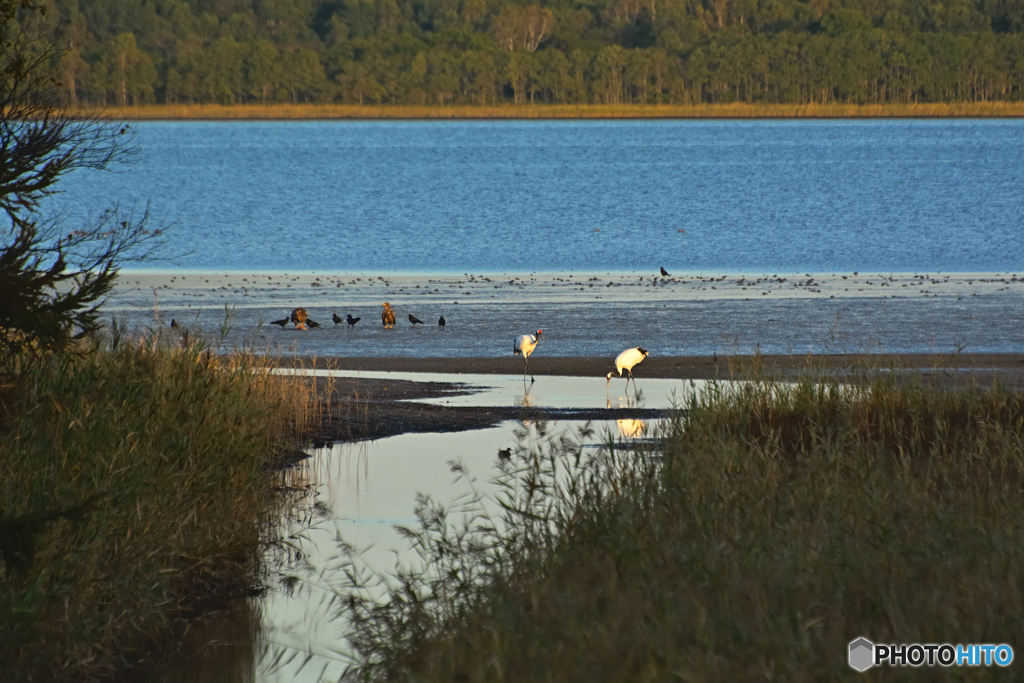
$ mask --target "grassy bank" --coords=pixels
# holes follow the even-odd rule
[[[257,557],[271,517],[274,461],[302,428],[310,408],[308,395],[299,386],[262,372],[267,362],[242,353],[219,358],[195,342],[180,350],[128,339],[114,349],[88,354],[59,354],[0,375],[0,577],[0,680],[80,680],[113,671],[144,659],[154,648],[174,641],[186,618],[203,609],[207,602],[245,594],[258,584]]]
[[[750,104],[688,105],[569,105],[433,106],[409,106],[389,105],[371,106],[316,104],[224,105],[203,104],[189,105],[146,105],[111,109],[105,113],[115,118],[136,119],[181,119],[212,120],[257,119],[288,120],[315,119],[620,119],[695,118],[699,119],[732,118],[941,118],[970,117],[1024,117],[1024,102],[977,102],[888,105]]]
[[[412,537],[428,563],[426,572],[409,572],[392,581],[390,603],[349,596],[349,613],[363,663],[353,679],[454,681],[861,680],[846,662],[848,642],[859,636],[882,643],[1024,643],[1024,563],[1022,486],[1024,474],[1024,395],[995,388],[944,389],[919,383],[875,381],[855,393],[826,378],[808,378],[791,392],[765,381],[733,395],[714,388],[692,400],[670,424],[661,457],[614,449],[597,455],[557,440],[515,457],[519,467],[505,478],[499,518],[484,514],[461,526],[452,511],[427,502]],[[928,679],[1015,678],[1014,668],[930,669]],[[874,679],[917,679],[926,673],[913,669],[872,670]]]

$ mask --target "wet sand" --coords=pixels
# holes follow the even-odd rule
[[[655,272],[434,274],[296,273],[124,273],[106,311],[136,328],[167,331],[172,318],[194,333],[204,333],[223,348],[246,346],[274,354],[395,358],[497,358],[510,356],[514,337],[542,329],[545,335],[535,357],[612,357],[623,348],[643,345],[654,357],[764,354],[781,355],[859,353],[939,354],[954,353],[1024,353],[1024,328],[1019,323],[1024,304],[1024,278],[1017,273],[759,273],[675,273],[665,278]],[[301,305],[321,328],[305,331],[269,325]],[[397,329],[383,330],[380,318],[382,302],[389,301],[397,313]],[[333,314],[362,318],[355,327],[331,322]],[[442,331],[437,324],[442,314],[448,323]],[[411,325],[409,314],[426,323]]]
[[[522,359],[468,358],[457,359],[415,358],[317,358],[280,358],[281,366],[351,371],[403,373],[403,379],[353,377],[318,378],[306,380],[315,382],[321,401],[321,421],[312,436],[315,444],[378,438],[409,432],[459,431],[493,426],[503,421],[652,419],[668,416],[668,410],[643,408],[586,408],[555,409],[541,407],[432,405],[414,401],[463,395],[467,387],[456,382],[410,381],[404,373],[439,373],[486,375],[508,375],[522,370]],[[787,380],[813,373],[819,376],[834,376],[843,381],[857,381],[884,373],[894,373],[898,379],[931,382],[951,387],[999,383],[1009,388],[1024,389],[1024,354],[953,354],[945,355],[833,355],[693,357],[647,358],[633,370],[641,390],[645,379],[713,380],[740,380],[758,376]],[[524,387],[542,387],[546,377],[603,377],[611,370],[608,358],[533,358],[530,365],[537,383],[524,383]]]
[[[757,366],[768,377],[790,378],[815,371],[853,377],[861,372],[893,369],[904,372],[918,372],[926,376],[948,377],[953,371],[964,381],[998,377],[1013,385],[1024,379],[1024,353],[990,354],[846,354],[679,356],[663,357],[649,356],[632,370],[635,378],[690,379],[747,379]],[[352,371],[472,374],[518,374],[524,371],[523,358],[509,355],[505,358],[410,358],[297,356],[279,358],[276,362],[282,367],[301,367]],[[552,357],[535,355],[530,358],[529,369],[533,377],[554,376],[587,376],[602,377],[615,370],[613,357]]]

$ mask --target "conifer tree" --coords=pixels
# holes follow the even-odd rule
[[[112,207],[90,223],[70,228],[46,209],[45,200],[59,192],[59,181],[72,171],[82,169],[102,170],[127,161],[133,149],[132,136],[127,126],[92,116],[80,116],[61,109],[59,105],[65,87],[56,76],[66,50],[46,26],[46,6],[37,0],[0,0],[0,221],[0,359],[15,348],[55,349],[99,327],[99,307],[113,286],[120,265],[127,260],[147,256],[153,235],[146,227],[146,215],[135,217]]]

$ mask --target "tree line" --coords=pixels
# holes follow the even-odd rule
[[[549,103],[611,104],[968,102],[1024,99],[1024,0],[557,0],[521,5],[505,0],[55,0],[45,19],[67,49],[56,65],[68,104],[335,102],[359,104],[470,105]]]

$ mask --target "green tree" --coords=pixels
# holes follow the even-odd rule
[[[443,106],[446,101],[451,101],[459,90],[459,66],[453,57],[445,52],[430,52],[427,57],[428,68],[425,85],[428,93],[436,103]]]
[[[303,48],[285,51],[282,56],[282,63],[285,83],[291,95],[292,103],[298,103],[300,96],[307,102],[314,100],[322,93],[326,91],[327,86],[326,77],[322,65],[316,52]]]
[[[526,53],[517,52],[513,52],[509,57],[504,70],[504,76],[508,85],[512,88],[514,96],[514,104],[518,105],[525,100],[527,86],[527,82],[530,76],[530,65],[527,59]]]
[[[60,110],[61,87],[52,68],[66,49],[49,37],[41,23],[46,8],[29,0],[0,0],[0,147],[0,212],[6,225],[0,226],[0,349],[0,356],[16,348],[50,349],[59,347],[98,328],[99,307],[112,288],[121,261],[141,254],[137,251],[151,236],[145,226],[145,217],[137,221],[114,210],[104,213],[95,223],[70,229],[58,219],[48,218],[42,203],[59,191],[59,182],[75,170],[103,170],[126,160],[133,144],[127,126],[94,118],[69,116]]]
[[[267,40],[259,40],[252,47],[246,61],[246,79],[248,94],[260,98],[261,103],[266,104],[267,100],[275,91],[283,79],[283,75],[278,52],[274,45]]]
[[[498,71],[493,57],[490,53],[482,51],[468,51],[464,57],[463,68],[464,89],[470,101],[482,106],[488,104],[488,98],[494,99],[496,95],[496,90],[498,78]]]
[[[601,48],[594,62],[595,80],[594,88],[595,92],[595,99],[606,104],[618,104],[622,102],[623,96],[624,72],[629,60],[629,53],[618,44]]]

